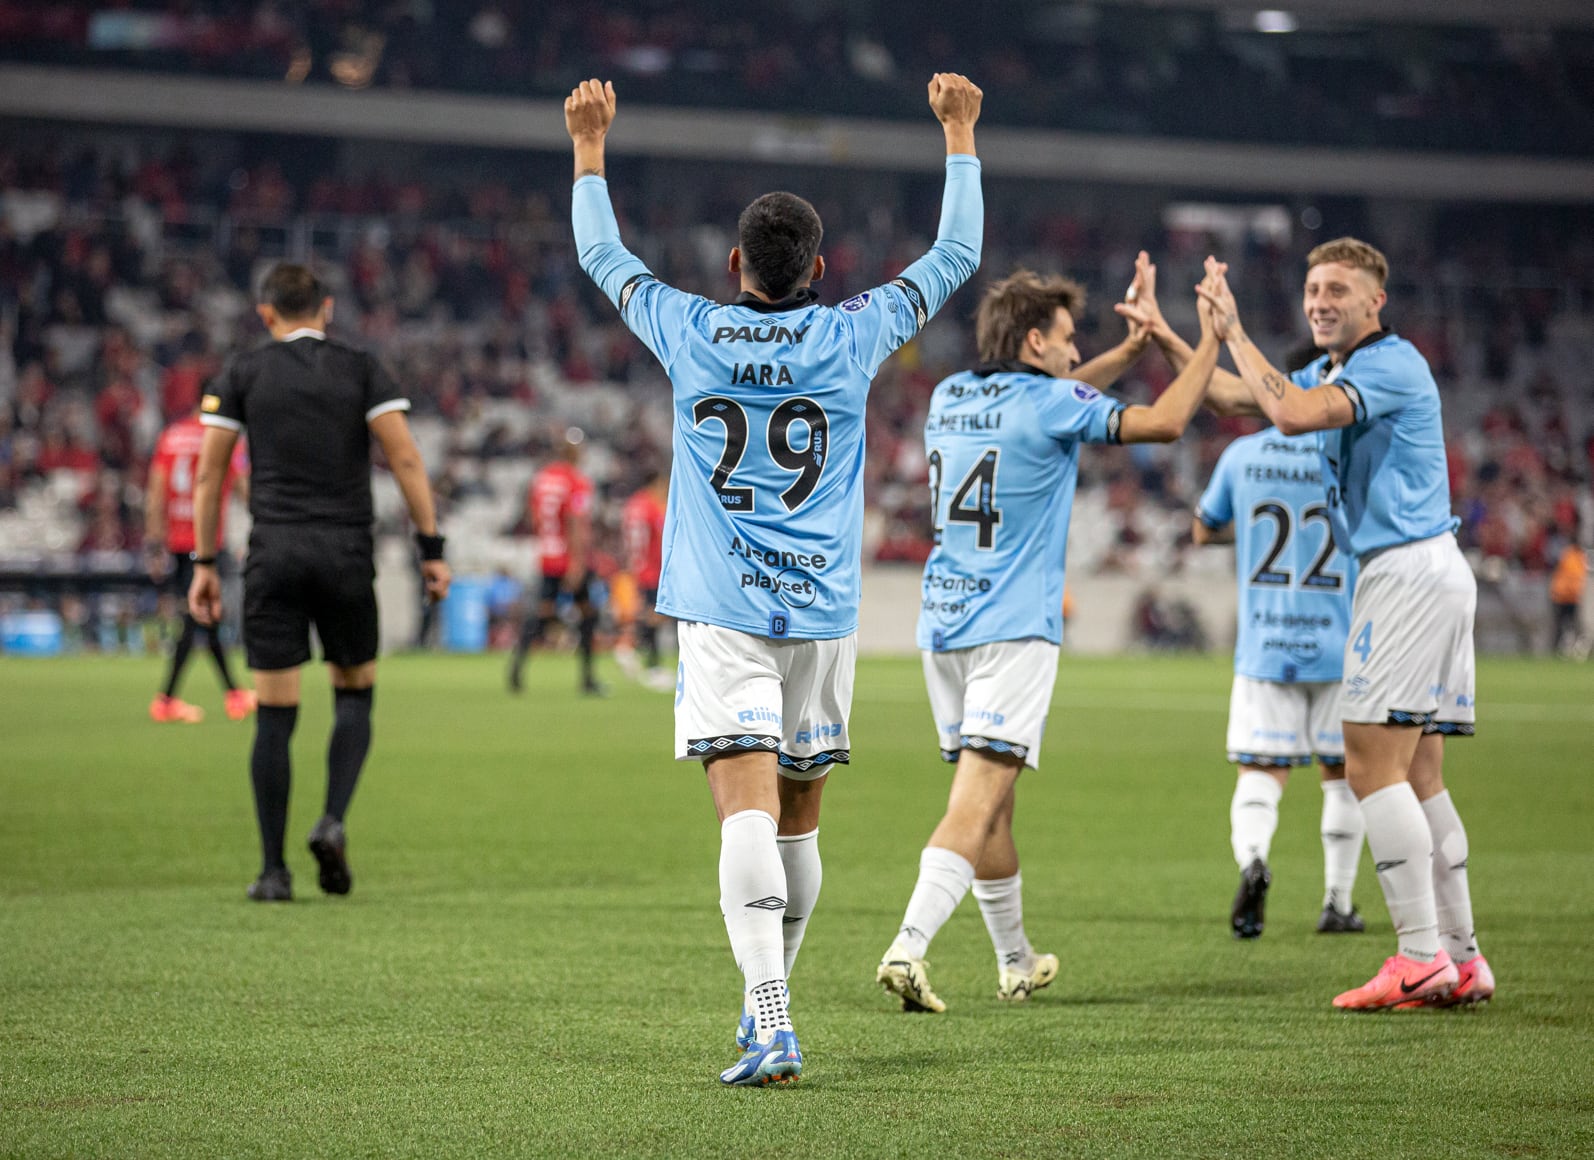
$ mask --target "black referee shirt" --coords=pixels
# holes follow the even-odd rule
[[[259,524],[322,524],[370,527],[373,519],[369,422],[385,412],[408,409],[410,404],[376,358],[307,328],[230,359],[202,399],[201,420],[206,425],[247,432],[249,443],[251,516]]]

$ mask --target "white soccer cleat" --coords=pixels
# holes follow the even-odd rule
[[[947,1007],[930,986],[927,975],[927,960],[910,958],[895,941],[878,964],[876,979],[888,993],[900,997],[903,1012],[942,1013]]]
[[[1058,976],[1060,964],[1057,956],[1052,954],[1038,954],[1033,956],[1032,966],[1026,970],[1000,966],[997,996],[999,1000],[1011,1002],[1024,1002],[1036,991],[1046,987]]]
[[[642,684],[651,691],[662,693],[675,693],[677,681],[675,673],[661,668],[654,668],[646,671],[641,678]]]

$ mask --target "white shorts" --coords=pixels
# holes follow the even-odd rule
[[[1473,632],[1477,594],[1476,581],[1453,536],[1448,534],[1378,552],[1360,570],[1353,598],[1351,629],[1345,652],[1343,712],[1346,723],[1421,725],[1426,733],[1470,735],[1474,732],[1475,670]]]
[[[962,748],[1015,755],[1031,768],[1036,768],[1056,676],[1059,647],[1039,637],[1022,640],[989,643],[964,649],[922,653],[926,684],[943,760],[956,762]]]
[[[800,780],[814,780],[828,773],[830,765],[850,762],[849,720],[856,658],[856,635],[828,640],[770,639],[700,622],[678,623],[679,663],[675,710],[675,749],[677,760],[700,760],[729,752],[764,751],[777,753],[781,775]]]
[[[1330,764],[1344,763],[1340,682],[1284,683],[1260,680],[1236,674],[1232,687],[1227,738],[1228,760],[1248,767],[1279,768],[1310,764],[1314,758]]]

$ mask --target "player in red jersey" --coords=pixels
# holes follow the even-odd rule
[[[537,472],[528,491],[528,512],[540,562],[541,588],[538,600],[530,608],[513,651],[508,680],[511,693],[522,689],[522,669],[532,644],[540,641],[549,623],[558,619],[560,601],[568,599],[579,612],[578,633],[582,692],[598,696],[604,694],[593,673],[593,642],[599,613],[590,596],[591,567],[593,484],[579,468],[585,434],[574,426],[567,430],[559,459]]]
[[[659,690],[673,690],[674,678],[659,667],[658,631],[663,619],[655,610],[662,562],[662,549],[668,487],[667,473],[650,467],[642,487],[627,500],[622,510],[621,529],[625,568],[636,588],[639,607],[626,635],[626,642],[616,649],[615,660],[627,675]],[[643,672],[636,654],[636,643],[641,644],[646,656],[647,671]]]
[[[149,575],[158,584],[168,584],[182,603],[182,629],[174,645],[165,686],[150,704],[150,717],[157,722],[198,723],[203,717],[203,709],[177,699],[177,688],[198,632],[203,632],[226,691],[225,709],[229,718],[240,721],[255,709],[255,693],[235,685],[218,630],[199,625],[187,609],[186,595],[193,577],[194,527],[194,485],[204,430],[197,411],[164,429],[156,445],[146,485],[145,546]],[[226,496],[234,485],[247,489],[247,459],[241,443],[234,453],[223,487],[222,513],[225,517]]]

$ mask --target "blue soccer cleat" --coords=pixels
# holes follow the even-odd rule
[[[720,1082],[733,1086],[762,1086],[794,1083],[799,1079],[802,1069],[802,1056],[795,1033],[791,1031],[776,1031],[768,1044],[753,1043],[733,1066],[720,1074]]]
[[[754,1016],[744,1010],[741,1014],[735,1039],[735,1044],[738,1051],[745,1052],[751,1049],[756,1041],[756,1021]]]

